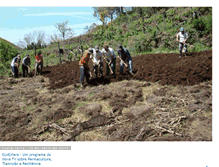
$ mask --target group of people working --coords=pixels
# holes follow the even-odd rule
[[[89,69],[88,64],[90,59],[92,60],[93,64],[93,70],[95,77],[97,77],[99,73],[99,77],[104,76],[103,75],[103,61],[107,62],[106,63],[106,75],[113,74],[115,74],[116,64],[116,55],[113,49],[107,45],[105,45],[100,51],[99,46],[95,46],[95,48],[90,48],[87,50],[85,50],[82,56],[79,61],[80,75],[80,81],[81,86],[83,86],[85,77],[87,82],[89,81],[89,80],[92,76],[91,72]],[[124,74],[123,73],[124,64],[127,68],[128,66],[129,72],[132,76],[133,74],[132,59],[130,54],[127,48],[126,48],[121,45],[119,45],[117,49],[118,57],[120,60],[120,74]],[[177,42],[179,42],[179,58],[183,57],[182,56],[182,52],[184,52],[186,57],[187,51],[187,44],[188,34],[185,32],[183,27],[182,27],[176,37]],[[41,74],[43,67],[43,57],[41,53],[41,51],[39,51],[37,55],[35,57],[35,77],[37,73]],[[19,77],[18,76],[18,71],[20,63],[21,58],[19,54],[12,60],[11,65],[12,71],[15,78]],[[24,57],[22,61],[22,65],[23,77],[25,77],[30,71],[30,66],[31,62],[28,54]]]
[[[95,77],[97,78],[99,73],[99,77],[103,76],[103,61],[107,62],[106,63],[106,75],[113,74],[115,74],[116,66],[116,55],[113,49],[107,45],[105,45],[101,51],[99,48],[99,46],[95,46],[95,48],[90,48],[87,50],[85,50],[80,60],[79,59],[80,77],[80,83],[82,87],[84,83],[84,79],[86,78],[86,81],[87,83],[92,76],[91,72],[89,69],[88,64],[91,59],[93,63],[93,69]],[[129,68],[129,72],[132,76],[133,75],[132,66],[132,59],[128,49],[127,49],[121,45],[119,45],[117,49],[118,57],[120,60],[120,74],[123,74],[123,71],[124,65]]]
[[[29,54],[27,54],[22,60],[22,67],[23,77],[29,76],[30,72],[31,59],[30,58]],[[42,73],[43,65],[43,57],[41,53],[41,51],[39,51],[37,55],[35,57],[35,76],[36,76],[38,72],[41,76]],[[19,68],[21,61],[21,57],[19,54],[15,57],[14,57],[11,63],[12,73],[15,78],[18,78],[18,74]]]
[[[95,46],[95,48],[89,48],[87,51],[86,49],[83,55],[79,61],[80,73],[80,82],[81,86],[82,86],[84,82],[84,78],[86,78],[87,83],[88,82],[90,77],[92,77],[91,73],[89,69],[88,64],[89,60],[92,59],[93,63],[93,67],[94,73],[97,78],[97,76],[98,70],[101,77],[103,74],[103,60],[107,61],[106,62],[106,75],[113,74],[115,74],[116,60],[116,55],[113,49],[109,46],[105,45],[101,51],[99,48],[99,46]],[[131,75],[133,75],[132,66],[132,60],[131,56],[129,52],[126,48],[121,45],[119,45],[117,49],[118,57],[120,60],[120,74],[124,73],[123,72],[124,65],[129,68],[129,71]],[[187,50],[187,45],[188,35],[185,31],[183,27],[181,27],[180,31],[176,36],[176,41],[179,42],[179,58],[183,57],[182,56],[182,52],[184,52],[186,58]]]

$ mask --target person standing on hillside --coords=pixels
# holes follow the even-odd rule
[[[21,58],[19,54],[15,57],[14,57],[11,63],[12,73],[13,71],[13,76],[16,78],[18,78],[18,72],[20,64],[20,62]]]
[[[35,68],[35,77],[37,73],[37,72],[41,75],[42,74],[43,66],[43,57],[41,53],[41,49],[35,57],[35,65],[36,63]],[[40,70],[39,68],[40,66]]]
[[[95,46],[95,48],[93,50],[93,56],[91,56],[93,63],[93,68],[96,79],[97,78],[97,74],[99,74],[101,77],[103,74],[103,66],[102,53],[99,49],[99,46]]]
[[[181,31],[177,34],[176,39],[178,43],[179,41],[179,58],[183,57],[182,56],[182,51],[185,47],[185,56],[186,58],[187,50],[187,46],[188,34],[185,32],[183,27],[179,30]]]
[[[91,48],[87,49],[89,50],[85,50],[82,56],[79,61],[80,75],[80,86],[83,87],[84,81],[84,77],[86,78],[86,82],[88,82],[91,74],[89,70],[89,66],[88,65],[90,58],[93,53],[93,49]]]
[[[132,59],[130,54],[128,50],[129,49],[127,49],[121,45],[119,45],[117,50],[118,56],[121,61],[120,64],[120,74],[123,74],[123,71],[124,65],[129,68],[129,71],[131,75],[133,75],[132,68]],[[127,61],[128,65],[126,63]]]
[[[115,55],[114,50],[107,45],[106,44],[102,50],[103,56],[103,57],[106,61],[106,75],[109,75],[110,71],[111,71],[112,74],[115,74],[116,66],[116,53]],[[105,57],[106,55],[106,59]]]
[[[31,62],[30,59],[29,54],[27,54],[26,57],[24,57],[22,61],[22,65],[23,77],[25,77],[25,73],[26,75],[26,72],[29,77],[30,67]]]

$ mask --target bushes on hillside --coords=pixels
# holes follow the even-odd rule
[[[212,16],[210,15],[206,15],[208,16],[198,17],[200,18],[196,19],[193,21],[193,25],[196,30],[201,32],[200,35],[201,37],[203,34],[207,34],[211,32],[212,32]]]
[[[18,54],[18,50],[13,47],[7,43],[2,41],[0,41],[0,58],[1,62],[5,63],[6,62],[10,60]]]
[[[178,33],[180,28],[184,27],[189,36],[188,44],[194,45],[195,43],[197,49],[206,48],[211,49],[212,19],[212,8],[204,7],[168,7],[159,8],[142,7],[140,13],[140,8],[134,7],[132,12],[124,12],[115,19],[110,21],[110,26],[106,23],[102,29],[102,25],[95,28],[95,30],[88,34],[83,35],[79,37],[72,39],[71,43],[71,47],[76,48],[72,45],[79,46],[83,46],[84,49],[98,45],[102,47],[106,44],[115,49],[117,48],[118,44],[122,44],[124,46],[128,48],[131,54],[136,54],[153,52],[178,52],[178,44],[176,41],[176,33]],[[199,46],[196,42],[201,43]]]

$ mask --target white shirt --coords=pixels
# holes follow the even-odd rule
[[[103,53],[104,53],[108,60],[111,60],[111,56],[113,55],[115,59],[116,57],[116,56],[113,49],[109,47],[108,50],[108,51],[107,53],[103,47],[102,52]]]
[[[188,35],[185,31],[183,35],[182,32],[179,32],[177,35],[177,39],[181,40],[180,41],[180,42],[184,42],[188,37]]]
[[[17,56],[15,57],[14,57],[11,63],[11,67],[12,66],[18,67],[13,63],[19,63],[20,60],[19,60]]]
[[[94,48],[93,51],[93,56],[92,54],[90,58],[93,58],[93,62],[95,63],[99,63],[98,62],[101,58],[101,62],[103,62],[102,57],[102,51],[99,50],[98,54]]]

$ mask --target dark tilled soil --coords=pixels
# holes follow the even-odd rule
[[[179,59],[177,54],[159,54],[139,56],[133,57],[133,66],[134,76],[130,76],[126,68],[125,75],[119,75],[119,60],[117,60],[116,75],[112,76],[105,76],[105,69],[103,78],[93,79],[87,85],[94,86],[87,89],[79,89],[74,86],[78,82],[80,73],[78,65],[78,61],[70,62],[60,65],[44,68],[43,75],[31,78],[20,78],[16,79],[8,78],[2,78],[0,81],[0,124],[1,130],[0,137],[0,141],[90,141],[94,140],[107,141],[212,141],[212,50],[198,53],[190,53],[188,57],[183,57]],[[118,82],[116,81],[127,80],[129,81]],[[141,80],[148,82],[136,81]]]
[[[128,72],[127,68],[124,67],[124,75],[119,75],[119,70],[120,62],[117,58],[116,67],[116,75],[106,76],[105,73],[105,63],[104,66],[104,78],[93,79],[87,84],[91,86],[96,86],[100,84],[106,84],[117,81],[134,79],[155,82],[159,81],[163,85],[192,85],[200,83],[208,80],[212,80],[212,52],[210,49],[209,51],[197,52],[193,52],[189,53],[186,57],[179,58],[177,54],[173,53],[151,54],[135,56],[133,58],[133,68],[134,76],[131,76]],[[50,89],[62,88],[69,85],[75,84],[79,82],[80,73],[78,64],[78,60],[73,62],[70,62],[60,65],[53,66],[44,68],[43,73],[44,76],[50,78]],[[89,65],[91,70],[93,69],[90,61]]]

